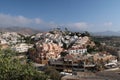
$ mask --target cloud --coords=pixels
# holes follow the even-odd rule
[[[73,31],[78,30],[76,31],[81,30],[86,30],[88,26],[89,26],[91,25],[85,22],[80,22],[72,23],[58,24],[53,21],[52,21],[48,23],[45,23],[45,24],[49,29],[52,28],[59,28],[64,29],[66,27],[71,30],[75,30]]]
[[[30,26],[31,27],[38,28],[44,30],[48,30],[52,28],[57,28],[58,27],[63,28],[67,27],[68,29],[76,31],[74,30],[84,30],[90,25],[88,23],[84,22],[77,22],[73,23],[59,24],[53,21],[47,22],[46,22],[39,18],[28,18],[20,15],[18,16],[14,16],[7,14],[1,14],[0,12],[0,26],[4,26],[2,27],[7,26],[11,27],[10,26],[29,27]]]
[[[22,16],[13,16],[6,14],[0,14],[0,25],[7,26],[27,26],[33,24],[41,24],[43,21],[42,20],[38,18],[32,19]]]
[[[51,28],[55,28],[59,25],[57,24],[56,23],[52,21],[48,22],[46,22],[39,18],[28,18],[20,15],[18,16],[13,16],[8,14],[4,14],[0,13],[0,26],[4,27],[8,27],[12,26],[10,27],[14,26],[25,27],[31,27],[38,28],[43,30],[47,29],[47,30]]]
[[[46,24],[50,30],[50,28],[59,28],[64,29],[65,27],[71,30],[76,31],[83,30],[87,30],[88,26],[91,26],[91,24],[89,24],[86,22],[82,22],[68,23],[62,24],[58,24],[52,21],[53,22],[47,23]]]
[[[46,23],[46,26],[49,26],[51,28],[56,28],[60,25],[56,23],[53,21],[48,22],[50,23]]]
[[[77,22],[79,23],[75,23],[71,24],[75,27],[80,28],[85,28],[89,25],[85,22]]]
[[[107,22],[103,24],[105,25],[103,26],[112,26],[114,24],[111,22]]]
[[[36,17],[35,22],[36,24],[40,24],[44,22],[40,19],[38,17],[37,19]]]
[[[76,23],[70,23],[65,25],[72,30],[78,30],[76,31],[81,30],[86,30],[88,27],[89,26],[91,25],[86,22],[74,22]]]

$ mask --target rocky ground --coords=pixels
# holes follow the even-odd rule
[[[96,75],[105,79],[106,80],[120,80],[120,70],[117,70],[113,71],[105,71],[97,72]]]

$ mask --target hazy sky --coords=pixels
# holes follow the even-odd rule
[[[82,30],[95,31],[93,32],[100,31],[110,31],[108,30],[115,31],[120,31],[120,0],[0,0],[0,26],[17,26],[30,27],[39,28],[37,29],[47,30],[51,28],[60,27],[62,28],[67,27],[68,29],[78,31]]]

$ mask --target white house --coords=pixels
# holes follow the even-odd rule
[[[28,49],[33,47],[33,45],[29,45],[25,43],[22,43],[18,44],[12,47],[12,49],[16,51],[21,53],[22,52],[27,52],[28,50]]]
[[[8,42],[4,39],[0,39],[0,44],[8,44]]]
[[[87,49],[85,48],[71,48],[68,50],[69,54],[75,54],[73,55],[78,54],[83,54],[87,52]]]

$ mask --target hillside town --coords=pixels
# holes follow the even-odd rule
[[[45,66],[49,66],[57,70],[57,72],[58,70],[60,75],[63,75],[62,80],[68,80],[67,78],[65,79],[64,78],[71,75],[78,76],[79,73],[84,74],[83,72],[95,72],[107,70],[116,68],[119,69],[118,56],[112,54],[104,50],[104,51],[99,49],[100,45],[103,45],[99,43],[99,47],[98,44],[93,40],[88,32],[81,33],[79,32],[72,32],[65,28],[65,30],[61,30],[60,28],[56,28],[48,32],[38,33],[33,35],[29,35],[21,34],[14,32],[1,32],[0,35],[0,44],[1,50],[8,49],[8,48],[18,53],[19,55],[17,56],[21,57],[22,54],[22,57],[27,57],[27,61],[26,62],[32,61],[33,64],[38,68],[43,67],[39,70],[41,71],[41,69],[47,67]],[[80,80],[78,79],[70,79],[73,80]]]

